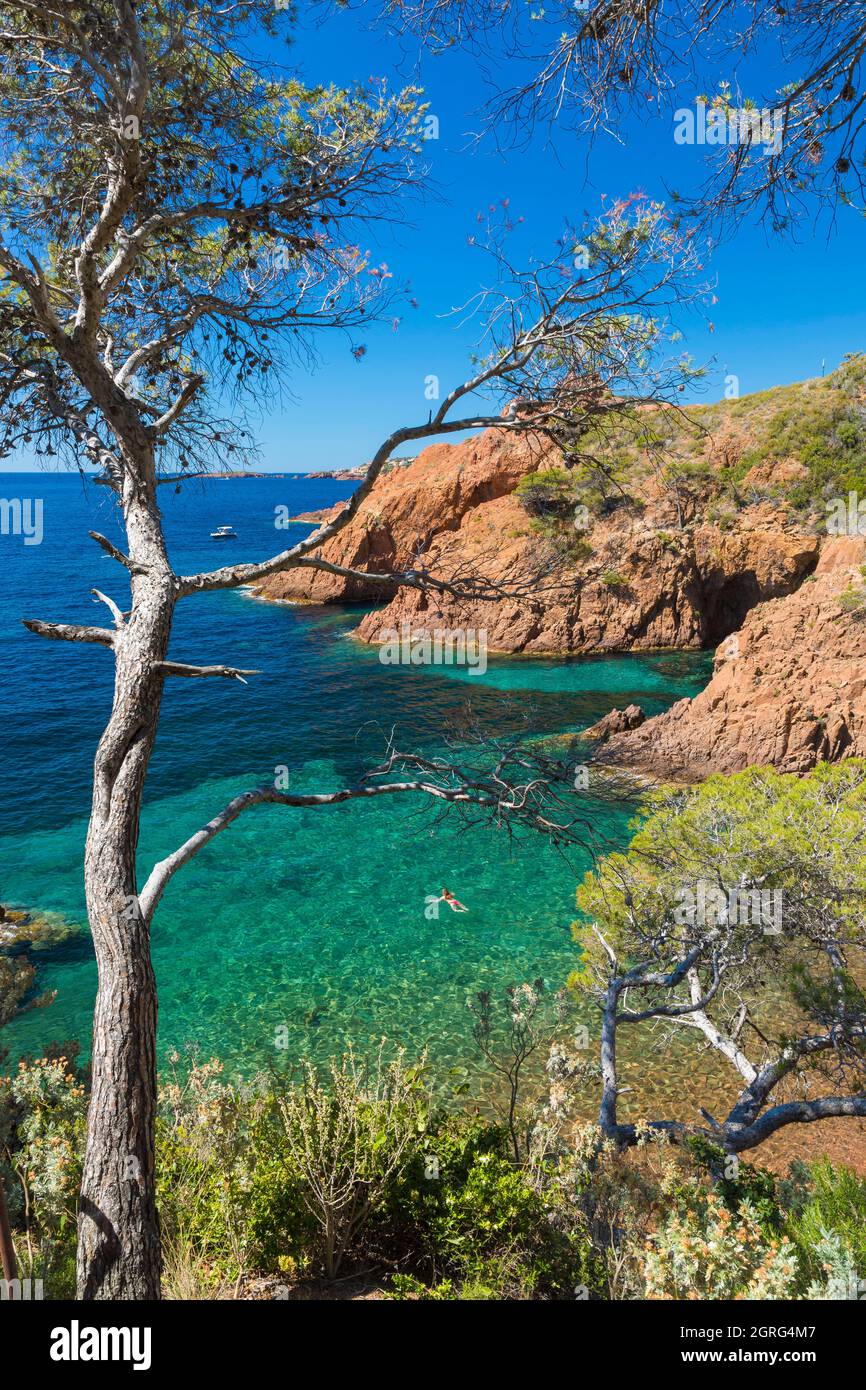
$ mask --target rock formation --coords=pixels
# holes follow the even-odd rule
[[[413,566],[420,552],[441,544],[443,538],[460,530],[466,521],[470,535],[480,534],[479,522],[492,501],[507,500],[526,527],[526,516],[519,504],[508,498],[522,476],[551,456],[551,446],[534,446],[502,431],[488,431],[459,445],[436,444],[425,450],[412,464],[382,475],[350,524],[323,548],[323,559],[341,566],[383,575]],[[319,571],[290,571],[271,577],[259,591],[264,598],[300,600],[319,603],[384,600],[393,595],[395,588],[363,578],[345,578]],[[345,504],[337,503],[330,513],[336,513]],[[432,555],[425,560],[432,570]]]
[[[584,532],[564,536],[564,548],[534,531],[514,488],[526,474],[560,462],[554,449],[494,429],[458,445],[433,445],[407,468],[382,478],[348,526],[323,548],[327,561],[364,573],[350,578],[323,572],[291,571],[271,577],[259,591],[264,598],[321,602],[386,600],[388,605],[363,619],[357,636],[372,642],[407,619],[420,626],[485,630],[490,651],[550,653],[651,649],[662,647],[699,648],[736,628],[754,602],[791,591],[817,563],[818,540],[787,521],[779,509],[765,500],[742,510],[735,532],[695,519],[681,531],[673,500],[651,478],[643,481],[638,496],[597,520]],[[387,575],[397,569],[417,569],[421,563],[432,574],[451,579],[480,574],[518,597],[472,601],[371,581],[365,572]],[[569,542],[591,552],[572,559]]]
[[[638,706],[633,704],[628,706],[623,710],[615,709],[584,731],[581,737],[594,739],[599,743],[605,743],[612,735],[629,731],[638,728],[645,722],[646,716],[643,710]]]
[[[734,772],[751,765],[771,764],[784,772],[805,773],[819,761],[866,755],[866,586],[860,566],[866,555],[866,542],[857,537],[827,541],[815,574],[792,595],[761,604],[750,612],[742,628],[718,646],[711,683],[696,698],[681,700],[664,713],[631,729],[612,732],[598,756],[648,774],[693,780],[715,771]]]
[[[375,643],[396,628],[486,630],[489,652],[549,654],[717,647],[713,677],[703,693],[650,720],[639,710],[614,711],[586,733],[600,743],[599,757],[654,775],[690,778],[762,763],[801,773],[820,760],[866,754],[866,595],[863,540],[824,536],[824,501],[836,491],[846,498],[866,461],[861,426],[866,405],[866,359],[855,357],[830,377],[682,412],[641,409],[604,436],[587,440],[587,455],[608,465],[606,486],[595,471],[566,473],[555,447],[496,428],[456,445],[434,444],[412,462],[381,477],[350,523],[323,550],[324,559],[353,572],[345,575],[305,570],[272,576],[260,590],[263,597],[288,601],[380,603],[356,629],[359,639]],[[387,576],[399,570],[436,576],[463,587],[480,577],[500,590],[496,602],[392,584]],[[573,505],[589,480],[589,507]],[[547,511],[533,500],[540,492],[553,501]]]

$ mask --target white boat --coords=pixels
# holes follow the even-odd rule
[[[211,539],[220,540],[236,539],[237,535],[231,526],[220,526],[214,532],[210,533]]]

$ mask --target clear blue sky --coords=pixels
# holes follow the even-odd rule
[[[377,249],[399,279],[410,279],[419,308],[406,310],[396,333],[386,325],[369,330],[366,357],[357,363],[342,335],[320,338],[320,364],[314,373],[296,372],[291,385],[295,400],[261,424],[265,468],[277,471],[346,466],[366,461],[384,436],[396,426],[426,418],[425,376],[438,374],[444,390],[465,376],[473,332],[443,315],[473,294],[483,270],[482,257],[466,244],[478,212],[508,197],[512,214],[526,218],[520,234],[525,245],[548,253],[566,218],[579,221],[584,210],[599,211],[602,191],[611,197],[641,189],[652,196],[664,196],[665,184],[685,190],[702,178],[702,149],[673,144],[671,117],[634,119],[620,133],[620,141],[601,136],[591,150],[586,140],[564,133],[552,150],[541,131],[531,146],[498,153],[492,137],[475,144],[485,90],[480,72],[469,54],[449,51],[441,55],[420,54],[420,75],[433,113],[440,119],[440,139],[424,144],[437,195],[406,207],[409,225],[384,231]],[[804,223],[796,245],[772,239],[760,225],[745,225],[715,254],[710,270],[718,281],[713,334],[700,316],[685,320],[686,347],[699,362],[717,362],[705,386],[708,399],[719,398],[725,371],[737,374],[742,394],[821,373],[822,358],[830,371],[845,353],[866,347],[866,307],[863,297],[866,229],[859,213],[844,210],[830,238]],[[384,74],[395,82],[417,78],[418,51],[368,30],[358,14],[341,14],[322,27],[303,21],[292,49],[275,48],[275,56],[295,66],[306,80],[342,84]],[[773,88],[769,74],[755,73],[762,87]],[[694,90],[682,91],[681,105],[694,103]]]
[[[616,196],[639,189],[663,198],[666,186],[684,190],[704,177],[703,150],[673,144],[671,118],[633,120],[620,134],[621,141],[601,137],[592,148],[580,136],[562,135],[553,151],[541,131],[530,148],[498,153],[491,137],[476,145],[470,135],[483,129],[479,114],[485,92],[482,76],[470,55],[449,51],[441,55],[421,54],[421,75],[427,98],[440,122],[440,139],[424,145],[440,198],[407,210],[414,226],[397,232],[383,249],[397,277],[410,277],[420,308],[407,311],[396,334],[386,327],[369,333],[367,358],[357,364],[341,342],[323,342],[321,370],[294,383],[298,403],[264,425],[267,467],[302,468],[312,455],[334,467],[364,461],[394,425],[426,417],[424,377],[435,372],[445,387],[464,376],[472,334],[441,315],[470,296],[482,272],[480,254],[467,245],[477,212],[507,196],[513,214],[524,216],[526,242],[547,253],[567,217],[578,221],[583,210],[598,211],[600,193]],[[685,322],[688,349],[698,361],[718,363],[706,383],[707,398],[721,397],[724,371],[738,375],[742,394],[821,373],[822,358],[830,371],[846,352],[866,347],[866,226],[858,213],[847,211],[830,237],[804,223],[797,244],[781,244],[757,225],[745,226],[715,254],[710,270],[718,281],[713,334],[698,315]],[[319,29],[307,24],[299,32],[292,56],[308,77],[344,82],[381,73],[413,76],[418,51],[367,31],[357,15],[344,15]],[[755,89],[776,86],[769,74],[751,67]],[[682,91],[682,105],[694,103],[694,90]]]

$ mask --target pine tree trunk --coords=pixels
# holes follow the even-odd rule
[[[17,1270],[15,1253],[5,1196],[5,1192],[2,1177],[0,1175],[0,1270],[7,1286],[12,1284],[17,1278]]]
[[[167,652],[175,595],[155,499],[129,483],[123,500],[130,557],[141,570],[132,576],[132,611],[116,638],[114,706],[96,753],[92,808],[85,855],[85,889],[99,976],[93,1031],[93,1077],[79,1219],[78,1296],[83,1299],[156,1299],[160,1291],[160,1247],[154,1176],[157,996],[150,954],[150,932],[137,903],[136,856],[142,795],[148,763],[156,737],[164,676],[158,665]]]

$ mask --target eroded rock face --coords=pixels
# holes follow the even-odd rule
[[[821,760],[866,755],[866,601],[860,611],[866,543],[860,538],[820,539],[789,517],[783,504],[759,493],[722,526],[709,519],[714,511],[693,497],[681,510],[650,474],[626,502],[582,532],[549,539],[537,533],[514,490],[525,473],[561,463],[553,447],[495,429],[457,445],[439,444],[425,450],[413,464],[382,477],[351,523],[323,549],[333,564],[380,574],[421,569],[455,583],[477,575],[500,586],[504,596],[494,603],[396,586],[367,579],[307,571],[274,576],[261,588],[264,597],[315,602],[382,601],[384,605],[363,618],[356,635],[374,643],[408,622],[413,630],[485,630],[490,651],[552,653],[717,647],[713,677],[703,693],[646,722],[639,710],[614,711],[587,733],[602,742],[601,757],[652,775],[688,779],[762,763],[800,774]]]
[[[553,451],[550,445],[518,438],[504,431],[488,431],[459,445],[435,444],[424,451],[413,464],[382,476],[349,525],[322,548],[323,559],[344,567],[382,573],[412,568],[420,551],[440,542],[443,536],[459,530],[465,520],[513,491],[521,476],[535,468],[554,465],[559,458],[547,463]],[[395,590],[365,579],[347,578],[318,571],[293,571],[273,576],[259,590],[263,598],[304,600],[317,603],[387,599]],[[330,512],[335,515],[344,504],[337,504]]]
[[[323,549],[324,559],[341,566],[384,574],[423,565],[430,573],[456,582],[474,574],[499,585],[505,596],[495,602],[474,601],[315,571],[292,571],[272,577],[261,589],[262,597],[323,602],[386,599],[387,606],[363,618],[356,635],[373,643],[408,619],[415,627],[485,630],[491,651],[538,653],[644,650],[661,647],[700,648],[736,629],[754,603],[794,589],[818,561],[818,540],[785,520],[783,512],[766,502],[742,510],[735,530],[726,531],[691,514],[682,529],[671,497],[648,480],[635,500],[568,538],[588,555],[558,548],[537,534],[514,490],[525,473],[560,463],[553,447],[493,429],[458,445],[433,445],[408,467],[381,478],[350,524]]]
[[[858,537],[826,541],[815,575],[794,593],[759,605],[749,614],[741,629],[723,642],[716,651],[713,677],[705,690],[692,700],[685,699],[635,730],[613,733],[600,756],[651,775],[697,779],[713,771],[734,772],[752,765],[772,765],[784,772],[805,773],[819,761],[866,756],[866,590],[859,567],[866,558],[866,543]]]

